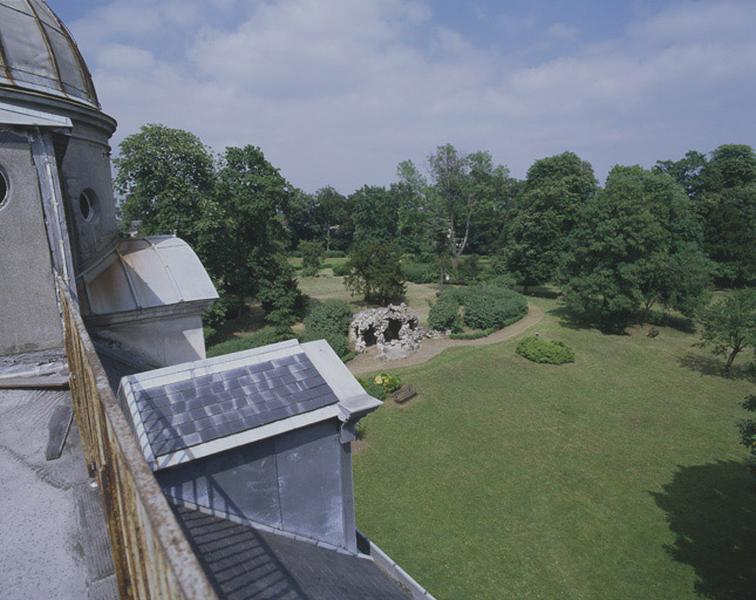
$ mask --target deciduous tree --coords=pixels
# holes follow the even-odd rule
[[[746,288],[733,291],[723,298],[715,301],[701,311],[700,320],[702,328],[700,345],[711,347],[714,354],[726,357],[724,371],[726,375],[730,375],[735,358],[743,351],[756,348],[756,288]]]

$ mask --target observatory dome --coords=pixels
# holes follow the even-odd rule
[[[11,88],[70,100],[99,109],[99,104],[89,71],[71,35],[63,23],[42,0],[0,0],[0,87]]]

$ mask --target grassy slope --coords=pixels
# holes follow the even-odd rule
[[[665,327],[654,340],[639,332],[629,336],[605,336],[595,331],[566,328],[554,313],[554,301],[534,300],[550,312],[536,329],[544,335],[565,341],[576,351],[577,363],[563,366],[535,365],[513,354],[517,339],[496,346],[450,349],[429,363],[401,371],[404,382],[413,384],[422,394],[405,408],[387,404],[367,419],[367,446],[354,457],[359,527],[440,599],[559,598],[695,598],[695,588],[715,599],[745,598],[748,584],[755,590],[756,503],[750,474],[743,464],[746,452],[738,444],[735,421],[745,416],[738,404],[754,385],[745,379],[727,380],[695,369],[708,367],[707,355],[690,347],[696,337]]]

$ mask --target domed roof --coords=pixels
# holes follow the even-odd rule
[[[43,0],[0,0],[0,87],[13,87],[64,98],[99,108],[99,104],[89,71],[72,37],[64,25]]]

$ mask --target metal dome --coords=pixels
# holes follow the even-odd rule
[[[64,98],[91,106],[99,109],[99,104],[89,71],[71,35],[61,21],[43,0],[0,0],[0,87],[11,87]]]

